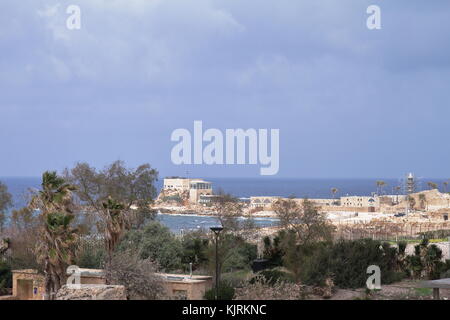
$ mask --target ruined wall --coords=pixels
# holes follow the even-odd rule
[[[56,296],[56,300],[126,300],[126,294],[125,287],[121,285],[110,285],[88,284],[84,284],[79,286],[73,285],[64,285],[58,292]]]

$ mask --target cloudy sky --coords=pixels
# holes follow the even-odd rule
[[[174,166],[170,159],[172,131],[179,128],[193,129],[193,120],[202,120],[204,128],[280,128],[280,177],[370,177],[397,178],[409,171],[428,177],[450,178],[450,41],[450,1],[446,0],[344,0],[266,0],[1,0],[0,5],[0,133],[1,141],[0,176],[37,176],[47,169],[60,170],[79,161],[86,161],[99,168],[119,158],[132,167],[147,162],[158,169],[161,175],[183,175],[188,169],[191,176],[217,177],[226,176],[259,176],[259,166]],[[382,30],[368,30],[366,9],[371,3],[381,6]],[[81,30],[67,30],[67,7],[73,3],[81,8]]]

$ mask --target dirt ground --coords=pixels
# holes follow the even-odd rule
[[[365,289],[348,290],[346,289],[338,289],[329,300],[359,300],[363,299],[378,300],[433,300],[433,293],[432,289],[424,288],[419,288],[420,281],[414,281],[408,280],[389,285],[382,285],[381,290],[375,292],[367,296]],[[441,300],[450,300],[450,289],[440,289],[440,296]]]

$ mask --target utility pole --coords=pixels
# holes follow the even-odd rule
[[[218,258],[219,260],[218,253],[218,238],[220,233],[223,229],[222,225],[218,227],[213,227],[209,228],[214,232],[215,236],[215,253],[216,257],[215,262],[216,266],[215,279],[215,300],[218,300],[219,292],[219,263]]]

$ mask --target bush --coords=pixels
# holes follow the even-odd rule
[[[179,270],[182,266],[181,262],[182,252],[182,246],[180,241],[171,233],[169,229],[158,222],[152,222],[140,230],[133,230],[128,232],[124,237],[118,247],[118,251],[130,249],[137,250],[140,254],[141,259],[145,259],[150,258],[150,260],[157,262],[160,267],[167,271]]]
[[[284,232],[285,231],[281,231],[272,239],[268,236],[264,237],[263,241],[264,245],[264,250],[263,257],[268,260],[268,264],[272,267],[280,266],[282,265],[282,261],[283,251],[281,247],[281,237],[283,236]]]
[[[77,254],[75,264],[81,268],[87,268],[100,269],[104,267],[104,261],[106,256],[106,252],[104,246],[104,242],[100,240],[94,240],[91,239],[87,240],[82,240],[79,251]]]
[[[238,300],[297,300],[304,299],[307,294],[305,288],[298,284],[286,282],[279,282],[272,285],[267,284],[263,281],[257,281],[251,284],[249,283],[245,286],[236,290],[235,299]]]
[[[409,273],[412,277],[417,278],[439,279],[442,273],[446,271],[449,264],[442,262],[442,250],[435,245],[434,244],[430,245],[428,239],[424,238],[420,244],[414,247],[415,250],[414,255],[406,257],[406,263]]]
[[[209,241],[204,235],[199,232],[194,232],[184,236],[182,242],[182,256],[181,261],[184,266],[188,266],[191,262],[193,265],[193,271],[203,266],[207,266],[208,260],[208,251]]]
[[[265,270],[261,271],[254,276],[249,282],[250,284],[254,284],[259,281],[272,286],[276,284],[276,283],[285,282],[293,282],[293,277],[289,273],[278,270],[271,269],[273,270]]]
[[[183,201],[180,195],[176,194],[178,195],[167,196],[162,198],[163,203],[164,202],[168,202],[173,201],[178,203],[182,203]]]
[[[228,282],[222,281],[224,282],[220,282],[218,294],[218,300],[231,300],[234,298],[235,294],[235,289]],[[213,288],[205,292],[205,294],[204,298],[207,300],[215,300],[216,290],[214,286]]]
[[[323,245],[317,245],[310,255],[304,259],[303,268],[301,274],[302,281],[306,284],[317,286],[324,286],[327,278],[331,277],[335,285],[341,288],[359,288],[364,287],[368,276],[366,272],[368,266],[373,265],[379,266],[381,270],[381,279],[382,283],[387,284],[401,280],[405,275],[398,268],[398,252],[396,248],[392,247],[389,244],[367,239],[351,241],[341,241],[335,244]]]
[[[133,300],[151,300],[165,298],[165,292],[163,280],[160,276],[156,275],[156,265],[149,259],[141,259],[137,253],[130,250],[114,253],[111,263],[106,264],[106,276],[109,284],[117,284],[125,286],[128,299]]]
[[[5,295],[8,293],[8,289],[12,288],[12,279],[11,266],[5,261],[1,261],[0,259],[0,295]]]
[[[239,245],[238,251],[242,258],[243,264],[244,264],[247,269],[257,257],[257,247],[255,244],[247,243],[249,242],[244,242],[240,247]]]
[[[436,230],[434,231],[430,231],[419,233],[423,238],[430,239],[442,239],[446,238],[450,236],[450,230]]]

